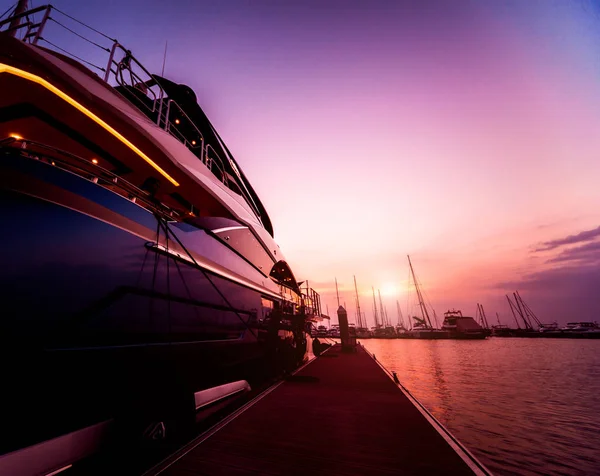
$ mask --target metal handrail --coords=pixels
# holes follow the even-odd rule
[[[5,25],[10,23],[15,20],[20,19],[47,9],[52,7],[50,5],[46,5],[44,6],[40,6],[17,15],[11,16],[1,21],[0,22],[0,28]]]
[[[153,199],[148,192],[144,191],[120,176],[89,160],[58,148],[34,141],[22,138],[9,137],[0,141],[0,151],[9,151],[28,158],[36,159],[43,158],[53,165],[66,166],[70,171],[86,178],[96,178],[98,183],[102,180],[112,187],[120,189],[123,195],[130,199],[135,198],[136,203],[140,204],[151,211],[171,220],[180,215],[177,211]],[[27,148],[32,145],[35,149]]]
[[[201,155],[200,159],[203,160],[204,153],[203,153],[205,141],[203,135],[196,125],[183,110],[176,101],[169,99],[167,103],[166,114],[166,118],[171,118],[171,108],[173,107],[177,108],[177,114],[181,115],[186,120],[188,124],[192,126],[195,132],[195,138],[193,139],[187,138],[184,134],[180,132],[180,128],[176,127],[177,123],[176,121],[174,126],[173,121],[167,120],[166,123],[165,129],[172,134],[175,138],[177,133],[183,139],[182,141],[188,148],[193,149],[201,148]]]
[[[213,146],[207,143],[203,134],[175,100],[169,98],[164,89],[152,74],[132,55],[131,51],[127,49],[116,40],[50,5],[43,5],[0,21],[0,28],[11,23],[16,18],[28,20],[18,27],[27,29],[21,40],[35,45],[40,41],[44,41],[53,48],[103,72],[101,76],[106,83],[123,87],[138,89],[139,93],[148,97],[147,102],[133,90],[129,94],[117,91],[160,127],[181,142],[199,158],[223,184],[229,187],[229,178],[225,162]],[[104,67],[90,62],[51,42],[42,36],[48,20],[107,53],[108,59]],[[233,173],[239,177],[235,181],[253,210],[260,216],[257,208],[235,164],[229,160]],[[192,137],[187,137],[171,116],[173,110],[176,110],[179,121],[187,121],[193,128]],[[76,31],[75,22],[96,35],[93,40]],[[62,15],[70,21],[67,26],[51,16],[51,12],[56,12]],[[28,17],[44,11],[41,22],[31,22]],[[144,88],[139,87],[143,84]]]
[[[221,158],[219,155],[210,144],[206,144],[205,149],[205,154],[204,156],[205,160],[205,164],[214,175],[216,175],[212,168],[215,164],[217,169],[222,175],[221,180],[225,185],[228,185],[228,179],[225,167]],[[210,152],[211,150],[215,157],[210,157]]]

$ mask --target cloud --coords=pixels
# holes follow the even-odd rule
[[[585,264],[600,264],[600,241],[595,242],[591,242],[584,245],[568,249],[561,252],[561,253],[547,261],[548,263],[559,262],[567,262],[572,261],[585,262]]]
[[[600,239],[600,226],[561,238],[545,242],[536,251],[556,250],[553,256],[547,259],[543,268],[508,281],[501,282],[493,286],[506,292],[511,292],[517,289],[543,322],[557,321],[561,323],[571,320],[597,320],[600,315]]]
[[[499,283],[496,287],[506,289],[522,289],[539,292],[550,293],[558,292],[560,295],[563,291],[570,292],[579,289],[588,289],[594,291],[594,296],[597,300],[597,290],[600,289],[600,267],[591,265],[585,266],[574,265],[555,268],[551,268],[526,275],[522,279]]]
[[[600,315],[600,300],[597,293],[600,288],[600,266],[593,264],[582,265],[575,263],[567,266],[552,268],[526,275],[520,280],[499,283],[497,287],[508,293],[518,289],[525,300],[534,310],[543,322],[551,322],[555,320],[561,323],[578,320],[597,320]]]
[[[591,230],[586,230],[576,234],[567,236],[567,237],[549,241],[542,243],[542,246],[536,249],[535,252],[542,251],[546,251],[558,248],[558,247],[566,245],[580,243],[593,240],[595,238],[600,236],[600,226],[596,228]]]

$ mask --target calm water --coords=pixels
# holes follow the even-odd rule
[[[396,371],[402,383],[470,450],[493,472],[500,475],[565,474],[600,475],[600,341],[502,338],[492,338],[485,341],[366,340],[361,341],[387,369]]]

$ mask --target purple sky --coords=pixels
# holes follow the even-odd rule
[[[153,71],[160,72],[165,41],[169,42],[165,76],[190,85],[265,203],[275,227],[276,237],[300,280],[309,278],[332,310],[335,306],[333,279],[336,275],[353,317],[352,275],[356,273],[365,310],[371,322],[370,285],[381,288],[390,315],[395,316],[395,299],[399,299],[405,314],[409,306],[406,254],[410,254],[421,282],[439,316],[452,306],[474,315],[476,301],[484,304],[489,314],[499,311],[502,321],[511,322],[504,294],[518,289],[543,322],[600,318],[600,59],[600,2],[591,0],[506,2],[405,1],[401,2],[354,1],[152,2],[89,1],[84,3],[56,0],[55,5],[117,38]]]

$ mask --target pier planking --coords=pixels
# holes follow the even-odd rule
[[[234,474],[300,475],[305,474],[328,475],[453,474],[457,475],[490,474],[483,468],[473,468],[478,462],[466,461],[413,402],[360,345],[354,353],[342,353],[339,346],[334,346],[323,356],[316,359],[289,379],[208,436],[203,436],[153,469],[147,474],[168,476]]]

